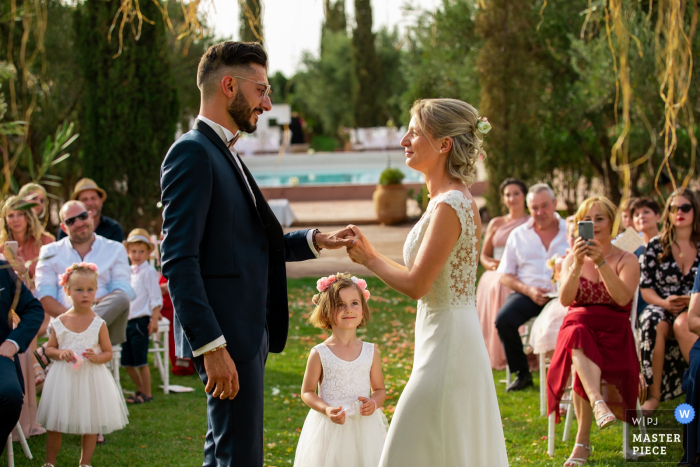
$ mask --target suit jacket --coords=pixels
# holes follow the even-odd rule
[[[44,311],[41,304],[22,283],[19,300],[15,310],[20,319],[18,326],[13,330],[8,320],[16,289],[15,274],[7,265],[7,261],[0,261],[0,266],[4,266],[0,271],[0,345],[9,339],[17,343],[20,348],[19,353],[25,352],[37,334],[44,319]],[[24,391],[24,380],[18,355],[15,355],[14,360],[19,380]]]
[[[307,230],[285,234],[247,168],[243,167],[255,198],[255,202],[231,153],[218,135],[207,123],[196,120],[194,128],[175,142],[168,152],[161,168],[161,181],[163,212],[162,272],[167,279],[175,313],[175,338],[178,355],[188,357],[195,350],[224,335],[231,358],[238,361],[251,361],[259,351],[263,333],[267,324],[270,352],[282,352],[286,343],[288,328],[288,313],[285,262],[315,258],[306,239]]]

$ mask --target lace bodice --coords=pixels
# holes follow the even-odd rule
[[[363,342],[361,352],[357,359],[350,361],[343,360],[338,357],[324,344],[320,344],[314,347],[319,354],[323,370],[323,379],[319,386],[319,397],[329,405],[335,407],[342,406],[347,410],[351,409],[351,404],[360,397],[369,397],[371,392],[370,373],[374,355],[374,344]]]
[[[436,208],[439,203],[445,203],[452,207],[457,214],[461,224],[462,231],[446,263],[436,279],[427,295],[419,301],[431,308],[441,308],[453,306],[476,306],[476,274],[478,262],[478,240],[476,236],[476,226],[470,200],[460,191],[452,190],[431,200],[423,216],[410,232],[404,246],[404,260],[409,271],[413,266],[419,249]]]
[[[53,320],[52,326],[56,332],[59,350],[68,349],[72,350],[80,355],[87,349],[90,348],[96,353],[101,353],[99,345],[99,332],[103,322],[105,321],[98,316],[96,316],[86,330],[80,333],[76,333],[67,329],[60,319]]]

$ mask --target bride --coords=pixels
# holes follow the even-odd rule
[[[380,463],[383,467],[468,466],[507,466],[508,462],[498,404],[489,359],[482,335],[475,304],[475,286],[481,224],[476,204],[468,188],[475,180],[475,164],[482,151],[482,137],[491,127],[470,104],[454,99],[428,99],[418,101],[412,106],[410,127],[400,143],[405,149],[407,166],[424,173],[431,200],[423,216],[409,234],[404,247],[404,267],[378,253],[357,227],[353,226],[359,244],[347,249],[351,259],[365,266],[392,288],[418,301],[415,335],[415,353],[412,374],[399,400],[387,437]]]

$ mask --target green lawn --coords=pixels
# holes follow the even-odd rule
[[[165,395],[156,391],[154,402],[131,407],[130,423],[125,429],[107,436],[107,443],[97,448],[93,461],[93,466],[201,466],[203,439],[206,427],[205,396],[199,379],[194,377],[171,377],[171,383],[196,387],[195,393]],[[315,287],[315,279],[289,280],[290,322],[290,337],[286,350],[281,354],[271,354],[267,364],[266,382],[265,443],[265,465],[278,467],[292,464],[299,434],[308,410],[298,396],[308,353],[311,348],[325,339],[325,333],[306,324],[306,317],[312,307],[310,300]],[[363,340],[380,344],[387,389],[386,414],[390,420],[399,395],[410,374],[413,351],[413,329],[416,303],[392,291],[375,279],[368,279],[368,285],[373,297],[370,304],[374,314],[369,326],[360,332]],[[496,382],[510,465],[560,466],[571,451],[576,426],[574,421],[570,441],[561,442],[563,423],[557,426],[556,456],[552,461],[547,454],[547,420],[539,415],[539,382],[535,381],[536,389],[512,394],[505,393],[503,384]],[[589,465],[610,466],[626,466],[621,454],[622,424],[617,423],[602,433],[594,428],[592,439],[594,450]],[[28,462],[17,443],[14,450],[17,466],[42,466],[45,452],[45,436],[30,438],[30,446],[36,459]],[[80,446],[80,436],[65,436],[57,467],[78,464]],[[125,390],[135,390],[126,374],[122,370],[122,380]],[[684,398],[663,404],[662,408],[675,408]],[[505,378],[505,372],[494,371],[495,381]],[[1,456],[0,466],[7,465],[6,456]],[[154,386],[161,383],[154,370]]]

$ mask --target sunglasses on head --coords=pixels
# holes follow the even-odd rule
[[[677,213],[679,209],[682,213],[689,213],[693,208],[692,204],[684,204],[680,206],[674,205],[669,206],[669,212],[673,214]]]
[[[64,224],[68,227],[72,227],[76,221],[76,220],[85,221],[89,218],[89,213],[86,211],[83,212],[75,216],[64,220]]]

